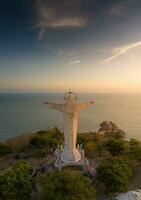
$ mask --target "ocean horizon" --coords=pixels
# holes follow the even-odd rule
[[[36,131],[54,127],[56,126],[62,130],[63,130],[63,120],[61,112],[52,109],[48,106],[43,103],[46,101],[50,101],[58,103],[63,103],[64,93],[57,93],[53,92],[47,93],[10,93],[6,92],[4,93],[0,93],[0,141],[3,141],[9,138],[14,137],[21,134],[31,132],[36,132]],[[98,131],[99,125],[102,121],[112,121],[117,124],[118,127],[126,132],[126,138],[135,138],[141,140],[141,94],[131,93],[122,94],[122,93],[117,94],[109,93],[78,93],[78,102],[87,102],[93,99],[95,103],[87,109],[80,112],[79,117],[78,132],[94,131]]]

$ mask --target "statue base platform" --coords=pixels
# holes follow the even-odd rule
[[[89,161],[84,157],[84,150],[78,150],[81,156],[80,160],[74,161],[69,161],[65,162],[61,159],[61,155],[63,152],[63,150],[57,150],[55,151],[56,159],[55,163],[54,165],[56,170],[63,170],[61,169],[69,166],[81,166],[83,170],[84,175],[85,174],[87,173],[87,169],[89,165]]]

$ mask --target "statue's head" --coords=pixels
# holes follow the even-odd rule
[[[77,100],[77,96],[74,92],[68,91],[70,92],[65,93],[64,98],[65,103],[70,104],[75,104]]]

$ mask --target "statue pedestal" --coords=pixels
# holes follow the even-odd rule
[[[81,159],[81,155],[79,151],[76,149],[74,151],[70,152],[65,151],[61,152],[61,160],[66,163],[71,162],[76,162],[80,160]]]
[[[56,156],[55,167],[57,170],[60,170],[65,167],[70,166],[81,166],[83,168],[83,172],[84,174],[87,173],[87,169],[89,165],[89,161],[84,157],[84,150],[80,150],[76,149],[78,152],[80,156],[79,158],[81,159],[77,160],[71,160],[73,161],[69,160],[67,161],[62,159],[64,151],[62,150],[56,150],[55,153]]]

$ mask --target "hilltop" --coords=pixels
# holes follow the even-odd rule
[[[61,181],[60,178],[64,172],[64,182],[67,178],[69,183],[69,179],[73,181],[73,172],[78,179],[78,180],[87,184],[92,195],[89,199],[95,199],[95,190],[98,196],[102,194],[110,195],[114,195],[119,192],[123,192],[129,190],[139,189],[141,185],[141,142],[134,139],[126,140],[125,137],[125,132],[117,127],[117,125],[112,122],[107,122],[105,121],[100,124],[99,132],[91,132],[79,133],[77,142],[82,145],[85,151],[85,155],[91,164],[96,170],[96,179],[88,174],[86,180],[81,177],[83,177],[82,170],[79,168],[72,167],[65,169],[61,172],[55,172],[54,165],[55,157],[54,152],[58,145],[63,145],[63,133],[57,128],[39,131],[36,133],[25,134],[8,140],[3,143],[0,143],[0,183],[5,184],[1,182],[5,177],[9,177],[11,173],[17,173],[13,169],[22,169],[28,165],[30,169],[30,173],[24,171],[26,179],[30,185],[30,191],[28,191],[29,195],[28,199],[43,199],[48,196],[49,190],[45,187],[49,180],[57,184],[54,179],[53,176],[58,177],[58,181]],[[20,191],[27,190],[24,184],[20,187]],[[107,182],[107,175],[113,186]],[[64,188],[63,181],[60,186],[60,190]],[[88,198],[88,192],[83,199]],[[68,188],[68,195],[72,195]],[[14,187],[17,187],[15,194],[19,190],[17,186]],[[13,191],[10,187],[9,194]],[[9,199],[5,196],[3,196],[4,199]],[[73,185],[70,190],[74,190]],[[118,165],[121,167],[112,167]],[[56,190],[57,185],[53,188]],[[30,178],[33,180],[30,182]]]

